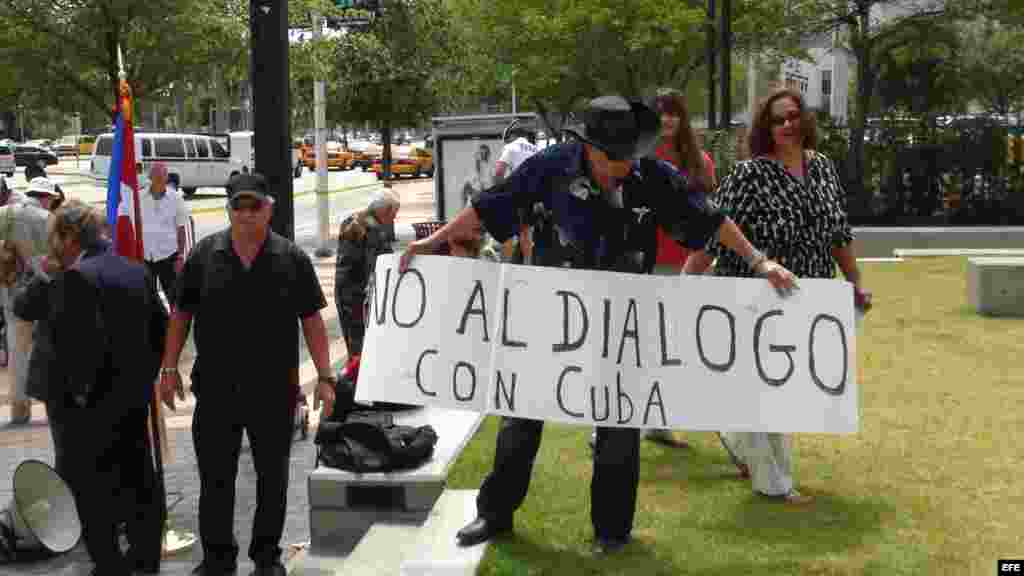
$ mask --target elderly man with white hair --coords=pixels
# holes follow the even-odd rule
[[[365,327],[365,304],[368,284],[373,278],[377,256],[392,252],[391,244],[394,240],[394,221],[400,207],[399,198],[387,187],[372,196],[367,208],[349,216],[340,224],[337,254],[334,293],[339,319],[349,356],[353,357],[361,354]]]
[[[63,200],[63,196],[48,178],[36,177],[29,181],[28,189],[23,196],[11,197],[0,210],[0,241],[14,249],[16,273],[9,284],[0,286],[0,299],[2,299],[7,331],[6,335],[9,366],[13,381],[10,423],[18,425],[27,424],[31,418],[31,400],[28,394],[28,365],[32,347],[32,323],[16,318],[13,312],[13,286],[27,280],[31,269],[38,270],[42,258],[48,251],[47,227],[51,209],[55,210]]]
[[[186,226],[188,225],[189,213],[182,195],[177,189],[168,185],[168,170],[163,162],[155,162],[150,166],[149,181],[146,191],[139,195],[142,219],[144,258],[146,268],[157,278],[168,300],[173,303],[176,280],[183,268],[186,252]]]

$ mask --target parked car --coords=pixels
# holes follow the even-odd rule
[[[252,131],[229,132],[226,142],[230,155],[233,160],[242,164],[242,171],[247,172],[253,170],[255,166],[255,133]],[[297,178],[301,176],[301,162],[300,151],[293,142],[291,149],[292,171],[293,178]]]
[[[374,161],[380,158],[381,154],[381,147],[368,141],[361,142],[353,142],[350,147],[353,155],[352,168],[361,168],[364,172],[370,169]]]
[[[6,174],[9,177],[13,177],[16,167],[14,152],[11,146],[4,144],[0,144],[0,173]]]
[[[343,145],[339,142],[333,141],[326,142],[327,154],[327,167],[329,170],[333,168],[339,168],[343,170],[348,170],[352,168],[353,160],[353,153],[344,149]],[[305,149],[303,158],[303,162],[310,171],[316,171],[316,155],[315,146],[310,146]]]
[[[74,135],[69,135],[63,137],[54,144],[50,149],[59,156],[67,156],[76,155],[80,153],[78,142],[79,137]]]
[[[19,145],[14,148],[15,166],[21,166],[36,165],[44,168],[49,165],[54,165],[58,164],[59,160],[56,154],[49,150],[41,147],[27,144]]]
[[[92,135],[81,135],[78,140],[79,154],[85,156],[92,156],[94,149],[96,140],[96,136]]]
[[[402,175],[409,175],[413,177],[424,175],[430,178],[434,173],[434,168],[432,152],[428,149],[416,147],[398,147],[392,149],[391,175],[396,178]],[[382,159],[376,159],[370,169],[376,174],[378,179],[383,179]]]

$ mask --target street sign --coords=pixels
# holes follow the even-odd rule
[[[367,26],[373,22],[379,10],[379,0],[334,0],[335,6],[341,10],[340,14],[333,14],[327,17],[328,26],[332,28],[347,27],[363,27]]]

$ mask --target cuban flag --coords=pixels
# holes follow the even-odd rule
[[[119,83],[119,97],[115,107],[115,131],[108,178],[107,205],[107,221],[112,232],[114,248],[117,254],[132,259],[141,261],[143,257],[142,226],[139,210],[139,195],[132,122],[132,99],[130,89],[123,76]]]

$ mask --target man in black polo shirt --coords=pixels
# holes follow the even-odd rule
[[[333,380],[330,375],[328,338],[320,311],[326,303],[310,258],[293,243],[269,230],[273,201],[261,174],[242,174],[229,183],[230,228],[202,239],[191,253],[180,278],[161,371],[160,390],[165,403],[174,409],[174,396],[185,398],[177,367],[180,353],[194,317],[196,358],[191,374],[193,392],[197,398],[192,427],[201,485],[199,519],[204,561],[193,573],[206,576],[236,573],[238,546],[233,533],[235,485],[243,428],[249,437],[258,480],[258,501],[248,554],[256,564],[256,575],[285,575],[279,544],[285,519],[290,450],[298,383],[298,323],[320,376],[318,391],[328,414],[333,404]]]

